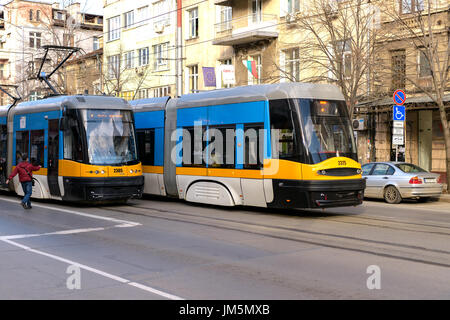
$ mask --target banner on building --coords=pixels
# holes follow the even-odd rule
[[[215,68],[213,67],[203,67],[204,85],[206,87],[216,87],[216,81]]]
[[[222,82],[223,86],[231,85],[235,85],[236,83],[235,74],[235,70],[234,65],[221,65],[220,67],[220,71],[222,79]]]

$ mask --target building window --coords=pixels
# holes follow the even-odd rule
[[[29,20],[32,21],[33,21],[33,10],[29,10]]]
[[[338,69],[338,74],[342,74],[344,76],[343,77],[347,78],[351,77],[352,71],[352,56],[351,41],[352,40],[348,39],[347,40],[343,40],[337,41],[337,42],[336,46],[337,50],[336,56],[338,57],[342,56],[342,61],[337,63]]]
[[[189,67],[189,92],[194,93],[198,92],[198,76],[199,78],[198,71],[198,65],[194,65],[194,66]]]
[[[130,11],[124,14],[124,29],[132,27],[134,24],[134,11]]]
[[[139,91],[138,89],[137,98],[140,99],[145,99],[149,98],[148,93],[149,89],[140,89]]]
[[[158,71],[164,69],[168,67],[168,47],[169,43],[162,43],[164,44],[160,44],[153,46],[153,52],[155,61],[154,66],[154,70]]]
[[[128,69],[134,68],[134,51],[129,51],[124,54],[124,58],[125,68]]]
[[[120,23],[121,21],[120,16],[118,16],[108,19],[108,41],[113,41],[119,39],[121,34],[121,28]]]
[[[141,24],[142,24],[146,23],[149,17],[149,6],[143,6],[145,7],[138,8],[137,13],[137,22]]]
[[[262,21],[262,0],[252,0],[252,22],[254,23],[258,23]]]
[[[29,101],[35,101],[39,100],[39,92],[36,91],[32,91],[29,98]]]
[[[289,49],[284,51],[285,59],[285,64],[284,69],[286,74],[285,76],[288,80],[292,82],[296,82],[300,81],[300,67],[299,48],[292,48],[294,49]]]
[[[287,9],[288,13],[295,13],[299,11],[300,9],[300,0],[287,0]]]
[[[198,36],[199,27],[199,23],[198,8],[194,8],[194,9],[188,11],[189,13],[189,38],[197,38]]]
[[[41,33],[34,32],[30,32],[29,34],[30,40],[30,48],[33,48],[37,49],[41,47],[41,43],[42,39],[41,37]]]
[[[40,22],[40,12],[41,14],[40,10],[37,10],[36,15],[36,21]]]
[[[406,81],[406,55],[405,50],[397,50],[391,52],[391,63],[392,77],[391,90],[405,89]]]
[[[149,64],[149,48],[147,47],[145,48],[143,48],[139,49],[139,57],[138,62],[139,66],[144,66]]]
[[[427,55],[426,55],[424,51],[420,50],[418,56],[418,63],[419,71],[418,69],[419,77],[428,77],[432,75],[431,67],[430,62]]]
[[[128,101],[129,101],[133,100],[134,96],[134,91],[127,91],[125,92],[121,92],[120,97]]]
[[[6,78],[5,75],[5,64],[0,64],[0,80],[4,80]],[[2,93],[3,95],[3,92]]]
[[[95,51],[99,49],[100,49],[100,42],[99,37],[95,37],[94,35],[93,40],[93,50]]]
[[[406,14],[414,12],[419,12],[424,10],[424,0],[398,0],[401,1],[401,6],[400,4],[401,12],[402,14]]]
[[[221,6],[219,7],[220,13],[220,19],[219,23],[220,29],[217,31],[222,32],[228,30],[230,30],[232,27],[232,7],[230,6]]]
[[[171,91],[171,87],[169,86],[163,86],[165,87],[161,87],[153,89],[153,97],[163,97],[170,96]]]
[[[117,78],[120,73],[120,55],[114,55],[108,57],[108,75],[110,79],[114,79]]]
[[[164,26],[170,25],[170,17],[168,13],[168,9],[169,5],[166,0],[160,0],[162,1],[155,2],[153,5],[153,15],[155,24],[161,24],[166,25]]]

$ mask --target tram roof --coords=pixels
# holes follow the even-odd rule
[[[143,99],[131,101],[129,102],[130,104],[133,108],[135,113],[140,112],[151,111],[164,110],[168,101],[170,100],[170,97],[162,97],[158,98],[155,98]]]
[[[181,96],[179,99],[175,99],[177,108],[187,108],[198,107],[208,105],[218,105],[259,101],[266,100],[289,99],[313,99],[336,100],[345,100],[338,86],[327,84],[299,83],[282,83],[277,84],[256,85],[217,90],[185,95]]]
[[[125,99],[108,96],[94,96],[76,95],[74,96],[58,96],[35,101],[25,102],[19,103],[13,110],[14,114],[21,114],[41,112],[59,110],[62,105],[66,105],[69,109],[107,109],[111,110],[124,109],[132,109]]]

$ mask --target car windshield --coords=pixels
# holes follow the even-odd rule
[[[408,164],[404,163],[406,164],[397,164],[396,167],[400,169],[402,171],[406,173],[426,173],[427,171],[413,164]]]
[[[86,131],[88,150],[89,163],[93,165],[117,165],[130,164],[137,161],[137,156],[132,115],[130,111],[116,110],[82,110],[81,113],[84,126]]]
[[[314,164],[319,163],[330,158],[337,157],[347,157],[357,161],[357,153],[352,128],[346,110],[345,102],[339,101],[306,100],[300,99],[300,113],[302,122],[303,134],[305,140],[306,148]]]

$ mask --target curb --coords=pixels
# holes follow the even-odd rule
[[[439,198],[439,202],[445,202],[450,203],[450,195],[446,194],[444,194]]]

